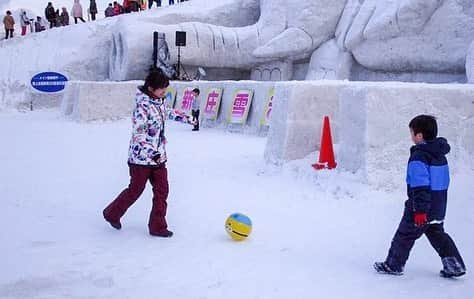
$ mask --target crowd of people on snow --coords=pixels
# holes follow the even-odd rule
[[[29,29],[30,33],[44,31],[49,27],[50,29],[55,27],[68,26],[73,19],[76,25],[78,21],[85,22],[82,5],[79,0],[75,0],[70,13],[69,13],[66,7],[62,7],[61,10],[54,7],[52,2],[48,2],[44,12],[44,18],[38,16],[36,18],[30,18],[25,10],[21,10],[18,17],[20,24],[22,36],[26,35]],[[152,8],[154,3],[158,7],[162,7],[162,0],[123,0],[122,5],[117,1],[108,4],[104,11],[104,17],[111,17],[126,13],[137,12]],[[11,11],[7,10],[3,20],[5,31],[5,39],[13,38],[16,24]],[[89,0],[89,5],[87,9],[87,16],[88,20],[95,21],[99,12],[96,0]],[[168,0],[169,5],[175,5],[175,0],[169,0]],[[177,4],[178,3],[190,0],[176,0]]]

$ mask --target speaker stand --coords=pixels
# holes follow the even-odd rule
[[[184,67],[183,65],[182,67],[181,61],[180,46],[178,46],[178,56],[176,72],[177,78],[179,80],[185,81],[183,80],[189,80],[188,75]],[[183,70],[183,78],[181,78],[181,67]]]

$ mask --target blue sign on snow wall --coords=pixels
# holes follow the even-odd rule
[[[67,77],[59,73],[53,72],[43,72],[35,75],[31,80],[31,86],[35,89],[42,92],[52,93],[57,92],[64,90],[66,82],[68,81]]]

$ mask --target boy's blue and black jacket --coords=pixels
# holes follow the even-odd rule
[[[422,213],[427,213],[429,221],[443,221],[446,213],[447,199],[447,192],[449,184],[449,167],[445,156],[450,150],[450,146],[445,138],[440,137],[433,140],[429,141],[413,146],[410,150],[411,154],[408,163],[406,180],[407,186],[408,199],[406,203],[406,207],[413,212]]]

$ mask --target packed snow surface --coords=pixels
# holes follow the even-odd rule
[[[78,123],[64,120],[56,109],[27,112],[0,111],[0,134],[3,140],[0,150],[0,196],[2,204],[0,211],[0,250],[2,257],[0,276],[0,298],[253,298],[451,298],[462,299],[473,298],[474,283],[470,272],[460,279],[444,279],[437,276],[442,264],[424,237],[416,243],[406,267],[404,276],[396,277],[374,274],[372,263],[384,258],[402,213],[404,198],[404,181],[399,182],[399,188],[389,192],[377,190],[360,182],[358,176],[338,171],[315,172],[309,165],[316,161],[317,153],[277,168],[263,163],[264,138],[208,129],[193,133],[190,126],[171,121],[167,123],[170,191],[167,220],[175,235],[169,240],[148,236],[147,219],[151,204],[150,186],[123,218],[121,231],[114,230],[102,219],[101,210],[128,184],[127,151],[131,128],[130,120],[112,122]],[[474,263],[474,241],[472,237],[474,198],[472,191],[472,172],[467,168],[452,175],[446,229],[456,241],[469,270]],[[226,234],[223,221],[233,212],[242,212],[253,220],[253,232],[247,241],[233,242]]]

